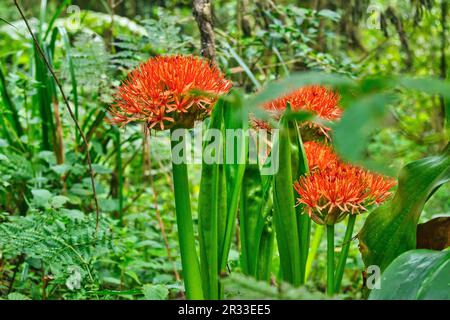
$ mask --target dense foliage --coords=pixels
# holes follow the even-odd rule
[[[39,1],[19,1],[39,44],[61,84],[77,122],[89,144],[90,160],[83,139],[65,104],[59,88],[12,1],[0,0],[0,299],[172,299],[184,297],[182,265],[179,252],[170,146],[168,131],[150,131],[142,123],[132,123],[123,128],[114,125],[110,109],[117,97],[114,93],[131,70],[152,56],[177,54],[201,56],[200,32],[192,12],[191,1],[118,1]],[[346,269],[340,268],[339,299],[368,299],[365,270],[368,265],[379,264],[388,287],[370,294],[370,299],[400,298],[396,270],[406,273],[415,268],[414,256],[429,259],[430,268],[448,268],[449,252],[413,251],[422,236],[416,225],[438,217],[445,217],[443,230],[433,229],[431,234],[447,235],[443,245],[425,248],[442,250],[448,246],[448,221],[450,212],[450,176],[450,94],[448,78],[448,6],[445,1],[379,1],[375,7],[370,1],[276,1],[214,0],[213,15],[217,66],[233,84],[233,91],[217,103],[215,111],[204,123],[210,128],[246,128],[248,121],[226,110],[227,106],[246,114],[258,114],[259,106],[302,86],[320,83],[331,86],[340,94],[344,112],[341,121],[330,125],[335,151],[346,161],[400,179],[392,201],[359,216],[349,233],[344,223],[335,225],[336,262],[348,254]],[[295,113],[272,125],[286,132],[289,152],[280,161],[299,170],[296,177],[283,170],[272,179],[260,174],[258,165],[223,167],[189,163],[189,184],[184,192],[190,194],[195,233],[200,244],[200,262],[209,261],[210,249],[202,247],[202,239],[211,236],[201,228],[212,221],[207,213],[227,203],[232,226],[222,236],[231,243],[220,255],[212,276],[202,269],[202,276],[215,277],[221,288],[207,287],[220,292],[224,298],[325,299],[328,249],[324,226],[312,224],[308,259],[294,262],[279,258],[294,248],[287,233],[274,235],[273,230],[284,225],[264,212],[272,193],[280,197],[273,204],[274,213],[280,212],[288,219],[300,215],[292,197],[286,195],[301,173],[302,162],[295,163],[293,154],[302,156],[303,141],[291,133],[292,123],[310,120],[308,113]],[[416,281],[407,284],[416,290],[404,298],[442,298],[438,292],[449,293],[442,286],[450,273],[415,272]],[[208,176],[230,182],[224,199],[211,200],[209,194],[223,187]],[[291,262],[300,266],[302,281],[284,272]],[[422,285],[423,280],[439,276],[436,290]],[[249,255],[257,246],[266,247],[267,257]],[[91,183],[89,161],[94,173],[95,190]],[[257,212],[255,216],[243,216],[245,210]]]

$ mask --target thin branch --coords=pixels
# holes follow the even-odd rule
[[[393,8],[392,7],[388,7],[387,11],[386,9],[386,14],[395,28],[399,37],[401,44],[402,48],[406,55],[405,60],[405,71],[409,71],[412,69],[413,65],[413,54],[410,48],[406,33],[405,34],[403,23],[401,19],[396,14]]]
[[[367,59],[374,55],[375,55],[381,50],[383,46],[389,42],[390,38],[385,38],[383,41],[378,44],[375,48],[370,50],[371,51],[366,51],[366,52],[360,59],[355,62],[355,64],[359,64],[363,62]]]
[[[90,173],[91,182],[96,210],[96,228],[98,231],[99,225],[99,207],[95,185],[94,175],[94,171],[92,165],[89,149],[89,144],[77,120],[65,94],[61,84],[42,49],[27,20],[17,0],[14,0],[14,3],[27,27],[28,30],[33,39],[33,41],[37,49],[48,69],[55,81],[60,91],[65,104],[69,113],[77,128],[84,143],[86,150],[86,157]]]
[[[18,29],[18,28],[6,20],[0,17],[0,21],[2,21],[8,25],[16,29],[17,31]]]

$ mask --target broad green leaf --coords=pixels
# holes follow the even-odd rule
[[[67,173],[71,168],[71,166],[67,164],[59,164],[61,165],[57,165],[51,166],[51,170],[52,170],[59,175],[63,175]]]
[[[13,293],[8,294],[8,300],[31,300],[30,298],[20,293],[16,292],[11,292]]]
[[[7,147],[9,145],[7,140],[3,139],[0,138],[0,147]]]
[[[40,152],[39,151],[38,158],[39,158],[45,161],[49,164],[51,165],[56,164],[56,158],[54,153],[50,151],[45,150]]]
[[[360,243],[360,249],[364,262],[367,266],[372,265],[378,265],[383,270],[398,256],[404,252],[416,248],[416,229],[423,208],[426,202],[439,187],[450,180],[450,144],[444,151],[442,155],[425,158],[406,165],[400,172],[398,189],[393,199],[373,211],[368,217],[358,236]]]
[[[444,81],[440,79],[426,78],[414,78],[402,76],[403,77],[396,77],[387,82],[388,84],[393,85],[400,86],[406,89],[420,91],[430,95],[441,95],[446,98],[450,98],[450,83],[448,80]]]
[[[36,206],[41,207],[47,207],[51,198],[52,198],[52,194],[50,191],[43,189],[32,189],[31,192],[33,196],[33,200]]]
[[[328,18],[331,20],[335,21],[339,21],[340,17],[340,14],[337,12],[331,10],[325,9],[323,9],[318,12],[319,17],[320,16],[323,17]]]
[[[237,299],[239,300],[244,299],[255,300],[253,299],[264,300],[268,299],[271,300],[326,300],[330,298],[321,293],[316,291],[310,291],[305,286],[298,288],[284,282],[280,282],[275,286],[263,281],[259,281],[251,277],[236,273],[232,273],[229,277],[223,280],[226,285],[229,299]]]
[[[70,200],[67,197],[58,195],[59,196],[55,196],[51,199],[50,203],[53,208],[60,208],[64,206],[64,204],[68,202]]]
[[[305,72],[301,73],[297,73],[278,81],[273,82],[266,87],[257,94],[248,98],[245,104],[251,111],[255,111],[259,106],[265,102],[275,99],[296,89],[307,85],[318,84],[329,85],[341,89],[341,93],[345,92],[350,88],[356,85],[355,81],[339,75],[328,74],[317,72]]]
[[[340,154],[342,158],[350,162],[362,164],[370,168],[383,171],[387,171],[385,167],[374,163],[367,159],[365,152],[371,135],[374,131],[382,126],[387,114],[388,105],[394,101],[393,96],[386,94],[375,94],[353,101],[345,111],[340,121],[332,125],[333,131],[333,141],[336,151]]]
[[[142,288],[145,299],[150,300],[167,300],[169,292],[168,288],[166,286],[162,285],[145,284]]]
[[[85,215],[82,211],[74,209],[63,209],[62,212],[65,215],[69,218],[75,220],[82,220],[85,216]]]
[[[92,164],[92,167],[95,173],[100,174],[111,174],[113,170],[107,167],[99,164]]]
[[[393,261],[382,274],[380,282],[380,289],[373,289],[369,297],[370,300],[420,300],[429,299],[450,300],[450,251],[448,250],[442,252],[430,250],[412,250],[402,254]]]
[[[107,212],[113,212],[118,210],[118,200],[116,199],[99,199],[99,205],[102,211]]]

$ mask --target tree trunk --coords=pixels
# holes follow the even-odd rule
[[[441,23],[442,27],[441,40],[441,45],[440,74],[440,78],[444,80],[447,78],[447,62],[446,58],[447,38],[447,25],[446,20],[448,12],[448,1],[443,0],[441,4]],[[446,99],[442,96],[440,96],[440,109],[438,113],[438,127],[440,131],[444,130],[446,126],[449,126],[449,123],[446,123],[446,118],[448,119],[449,115],[446,114]]]
[[[215,48],[215,38],[212,21],[211,6],[210,0],[193,0],[193,13],[198,25],[201,37],[201,55],[207,58],[212,62],[214,62],[216,57]]]

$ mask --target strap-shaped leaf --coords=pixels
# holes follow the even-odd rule
[[[416,250],[411,250],[401,255],[390,264],[381,277],[380,288],[372,291],[368,299],[375,300],[385,300],[400,299],[404,300],[443,299],[447,300],[450,299],[450,251]]]
[[[219,267],[221,271],[225,271],[232,240],[236,225],[236,219],[239,203],[243,179],[246,165],[245,165],[248,148],[248,115],[245,111],[243,104],[243,94],[237,91],[233,91],[227,98],[227,103],[224,109],[224,128],[226,137],[225,152],[225,162],[224,169],[226,177],[227,207],[224,223],[223,234],[219,234]],[[240,139],[238,133],[241,132]]]
[[[241,266],[244,273],[248,275],[256,275],[256,265],[258,254],[259,245],[264,225],[264,219],[262,207],[264,203],[263,199],[262,184],[259,168],[257,164],[247,164],[243,181],[240,205],[240,222],[241,244]]]
[[[208,150],[220,153],[215,155],[219,163],[207,163],[203,160],[198,209],[199,217],[200,254],[203,284],[205,296],[211,299],[221,298],[223,291],[219,284],[219,274],[226,269],[226,265],[235,229],[237,212],[245,169],[245,160],[248,141],[246,135],[248,117],[243,113],[242,100],[240,93],[234,91],[229,97],[219,99],[212,112],[209,129],[219,130],[222,140],[218,148],[213,147],[217,142],[215,136],[205,140],[203,147],[203,154]],[[227,136],[228,133],[240,135],[238,136]],[[229,155],[233,155],[233,159],[228,159]],[[237,138],[233,141],[228,139]]]
[[[360,249],[365,265],[377,265],[383,270],[397,257],[404,252],[416,248],[416,231],[421,212],[426,202],[439,187],[450,180],[450,146],[447,146],[442,155],[425,158],[411,163],[405,166],[400,173],[398,189],[393,199],[375,210],[370,214],[358,236],[360,243]]]
[[[278,160],[279,164],[278,172],[273,176],[273,196],[274,222],[280,258],[280,266],[282,277],[287,282],[297,285],[301,283],[301,263],[297,225],[297,218],[292,183],[292,151],[289,121],[283,117],[280,121],[280,128],[278,144],[278,150],[279,156]]]
[[[219,232],[219,229],[223,229],[223,223],[219,223],[219,217],[225,217],[225,215],[221,205],[226,204],[226,191],[222,186],[225,178],[222,164],[216,162],[211,164],[206,163],[203,158],[198,207],[199,229],[200,257],[203,288],[205,296],[209,299],[217,299],[219,292],[219,260],[218,235],[224,232]],[[209,129],[216,130],[221,130],[223,126],[223,114],[224,102],[219,100],[212,113]],[[223,154],[223,140],[219,143],[214,140],[218,137],[211,136],[210,139],[206,139],[203,147],[203,151],[211,143],[216,143],[220,146],[210,152],[219,152],[219,154],[211,154],[212,158],[219,159]]]
[[[259,164],[251,164],[247,163],[243,180],[240,205],[240,223],[241,245],[241,266],[244,273],[248,275],[252,275],[261,280],[269,280],[272,257],[274,235],[272,226],[272,204],[270,192],[272,183],[272,175],[260,175]]]

